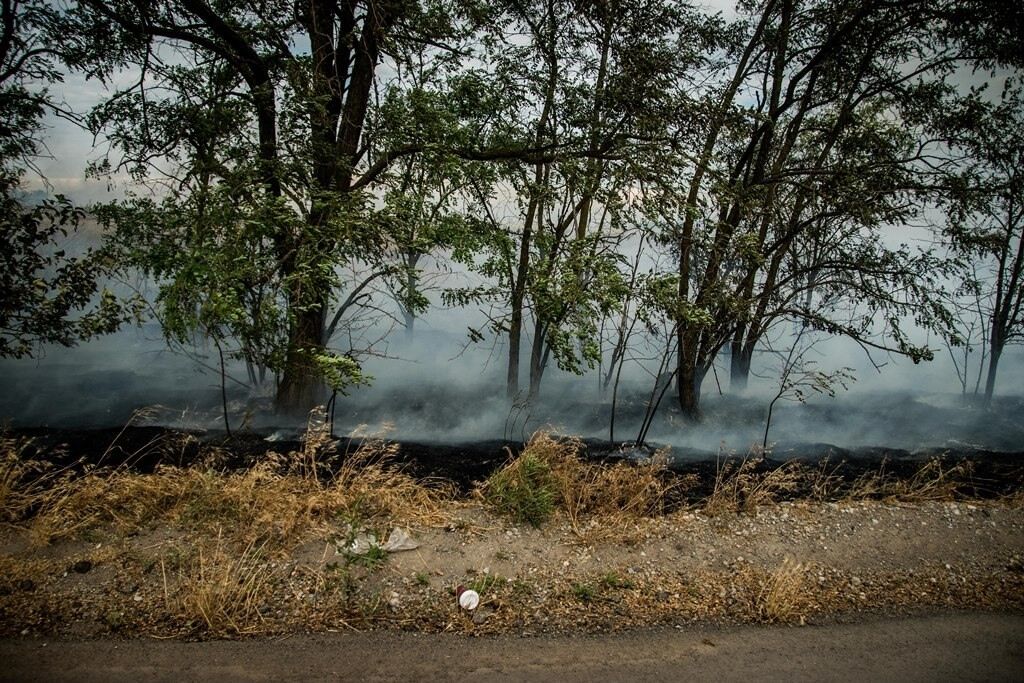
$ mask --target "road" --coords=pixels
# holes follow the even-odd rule
[[[191,643],[153,640],[46,641],[29,639],[0,641],[0,681],[375,681],[396,680],[463,681],[524,680],[569,683],[575,681],[766,681],[1024,681],[1024,615],[954,613],[940,615],[863,620],[855,623],[799,627],[685,627],[592,636],[558,636],[473,638],[453,635],[380,632],[296,635],[280,639]]]

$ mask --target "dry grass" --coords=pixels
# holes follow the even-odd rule
[[[765,578],[755,600],[757,615],[761,620],[768,622],[794,622],[806,615],[809,605],[806,582],[806,571],[803,565],[787,557],[779,566]]]
[[[739,461],[726,461],[718,466],[712,493],[701,502],[701,510],[712,515],[754,511],[759,507],[773,505],[781,500],[797,497],[817,502],[874,500],[911,504],[932,501],[946,501],[965,498],[960,488],[971,481],[973,463],[964,461],[951,465],[939,457],[928,460],[909,476],[896,474],[884,460],[877,470],[866,472],[852,480],[845,479],[840,473],[843,463],[835,464],[826,458],[814,466],[792,461],[770,469],[758,469],[758,460],[747,457]]]
[[[706,514],[715,515],[726,513],[752,512],[760,507],[776,503],[781,497],[790,495],[800,487],[802,474],[800,467],[797,463],[787,463],[779,467],[765,471],[758,471],[758,460],[746,457],[738,462],[730,460],[719,463],[712,493],[704,500],[701,507]]]
[[[105,526],[128,530],[160,522],[209,532],[221,527],[233,529],[231,541],[240,547],[267,542],[283,547],[340,518],[359,525],[400,523],[439,527],[449,521],[453,486],[417,480],[395,465],[396,445],[370,440],[351,453],[337,453],[324,427],[311,424],[301,450],[268,458],[248,470],[222,471],[213,466],[226,458],[223,450],[202,446],[197,467],[165,467],[144,475],[123,465],[115,468],[61,469],[28,458],[30,441],[0,438],[0,521],[28,522],[34,543],[45,544]],[[540,526],[556,511],[560,511],[578,537],[586,541],[613,540],[636,530],[638,520],[660,515],[694,480],[669,474],[663,456],[643,464],[586,462],[580,459],[581,441],[537,433],[521,453],[488,479],[477,492],[495,511]],[[852,481],[839,474],[841,465],[788,463],[772,469],[761,468],[754,458],[723,460],[717,469],[712,492],[696,506],[708,515],[748,512],[797,496],[817,501],[872,499],[906,503],[963,498],[963,483],[971,481],[971,464],[932,459],[911,476],[899,476],[883,466]],[[192,437],[180,434],[144,446],[167,454],[196,446]]]
[[[33,459],[26,455],[33,447],[30,439],[16,439],[3,436],[0,440],[0,521],[7,522],[21,521],[60,496],[60,492],[72,476],[68,468],[56,468],[48,463]]]
[[[641,464],[584,462],[578,457],[583,445],[576,439],[560,439],[539,431],[531,439],[521,454],[514,458],[485,482],[480,492],[484,500],[499,512],[539,526],[556,509],[562,510],[576,534],[593,531],[584,523],[588,519],[600,518],[605,529],[612,529],[640,518],[662,514],[670,492],[683,482],[668,478],[665,457],[661,455]]]
[[[452,489],[420,482],[393,465],[395,447],[381,442],[368,442],[344,458],[334,476],[322,481],[320,460],[328,455],[330,441],[315,431],[302,450],[282,457],[284,461],[269,459],[245,471],[225,472],[199,468],[163,467],[148,475],[123,468],[91,471],[76,477],[50,474],[32,475],[41,466],[21,458],[14,446],[5,446],[2,468],[3,486],[0,509],[8,520],[24,519],[31,510],[31,536],[38,545],[79,535],[86,530],[109,525],[125,530],[157,522],[169,523],[191,528],[231,527],[234,541],[242,546],[269,541],[283,546],[298,539],[302,533],[340,515],[368,521],[392,520],[427,525],[442,525],[447,518],[441,503],[450,497]]]
[[[416,479],[395,466],[394,459],[398,451],[398,445],[378,441],[364,442],[355,452],[347,456],[335,473],[330,483],[329,490],[345,497],[345,506],[371,519],[381,518],[398,519],[430,526],[441,526],[449,520],[447,514],[442,508],[442,503],[453,498],[456,492],[455,486],[447,482]]]
[[[846,496],[852,500],[869,498],[883,500],[890,502],[915,503],[929,501],[947,501],[956,499],[958,487],[965,481],[970,479],[973,471],[973,464],[965,461],[950,466],[941,458],[936,457],[929,460],[916,471],[911,478],[900,477],[886,470],[887,463],[883,462],[877,473],[870,473],[863,475],[854,482]]]
[[[10,522],[22,519],[30,510],[33,503],[45,489],[45,472],[41,471],[41,463],[27,461],[21,456],[27,444],[23,441],[3,437],[0,441],[0,519]]]
[[[171,601],[171,607],[190,628],[207,632],[212,635],[235,635],[258,632],[263,621],[260,609],[272,595],[275,578],[274,571],[265,554],[266,545],[248,545],[238,556],[229,552],[219,537],[213,549],[200,548],[192,562],[180,572],[177,588]]]

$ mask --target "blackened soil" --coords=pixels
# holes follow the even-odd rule
[[[77,472],[103,468],[124,468],[143,473],[153,472],[160,466],[186,467],[200,464],[222,470],[240,470],[268,460],[287,463],[286,454],[302,450],[304,444],[295,437],[275,440],[264,433],[238,432],[229,437],[223,434],[193,433],[154,426],[67,430],[44,428],[8,430],[7,437],[22,440],[21,458],[45,461]],[[975,449],[930,449],[915,451],[881,448],[844,449],[827,444],[797,444],[774,449],[772,456],[747,464],[753,474],[763,474],[794,461],[819,469],[842,486],[869,474],[882,474],[891,481],[911,481],[928,461],[934,460],[953,484],[956,497],[983,499],[1004,496],[1024,489],[1024,452],[1000,452]],[[464,494],[524,449],[522,441],[491,440],[457,444],[447,444],[400,441],[394,463],[416,477],[453,484]],[[712,492],[719,472],[744,461],[738,456],[720,457],[708,452],[676,449],[671,452],[668,477],[688,477],[688,485],[675,502],[682,504],[702,499]],[[624,461],[635,462],[656,449],[626,449],[620,444],[594,439],[584,441],[581,457],[604,462]],[[361,439],[339,438],[321,458],[323,476],[329,478],[332,469],[360,447]],[[787,496],[797,498],[811,494],[809,478]]]

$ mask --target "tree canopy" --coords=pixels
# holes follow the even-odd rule
[[[897,353],[921,362],[934,356],[924,338],[937,333],[957,345],[966,292],[983,298],[989,362],[989,396],[1002,348],[1021,332],[1019,33],[1022,9],[995,0],[742,0],[729,20],[683,0],[488,0],[306,0],[302,2],[185,0],[3,0],[0,163],[6,239],[1,354],[24,354],[39,340],[65,343],[113,328],[128,318],[126,303],[97,289],[103,273],[140,271],[158,284],[151,308],[169,340],[183,346],[203,337],[246,366],[250,384],[273,381],[278,411],[302,415],[335,391],[366,381],[359,362],[395,326],[414,336],[414,320],[436,304],[483,307],[488,319],[469,338],[500,342],[506,355],[506,392],[516,402],[539,395],[548,366],[580,374],[599,368],[607,389],[638,343],[659,359],[652,397],[673,387],[680,412],[697,419],[704,377],[727,355],[734,390],[745,388],[753,357],[785,322],[822,336],[845,336],[870,353]],[[139,185],[123,199],[90,208],[106,230],[103,249],[71,262],[51,244],[84,214],[61,197],[25,207],[15,192],[39,147],[38,126],[44,110],[59,110],[45,89],[71,71],[107,86],[107,95],[89,112],[66,112],[110,144],[110,153],[88,169],[96,177],[126,171]],[[427,265],[456,264],[474,275],[467,285],[432,280]],[[958,299],[950,282],[965,277]],[[934,241],[912,240],[922,230]]]

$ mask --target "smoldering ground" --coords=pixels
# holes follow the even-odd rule
[[[638,362],[627,362],[614,402],[611,388],[602,388],[598,368],[578,377],[551,367],[545,375],[539,397],[531,401],[507,398],[504,380],[506,352],[500,342],[468,342],[464,318],[445,312],[419,321],[411,337],[399,331],[384,339],[362,365],[371,382],[338,397],[332,416],[337,435],[378,435],[397,440],[446,445],[489,440],[523,441],[538,429],[619,443],[635,442],[654,391],[653,368]],[[833,341],[815,350],[815,367],[824,371],[846,366],[855,380],[834,388],[835,397],[806,390],[803,402],[788,390],[775,402],[767,441],[773,453],[807,456],[838,449],[928,451],[939,449],[1016,452],[1024,445],[1024,404],[1019,353],[1009,354],[1001,371],[1001,389],[988,410],[959,392],[954,374],[942,358],[916,365],[887,356],[880,371],[851,349]],[[10,427],[90,428],[122,426],[130,421],[215,433],[224,429],[221,400],[221,377],[215,355],[199,346],[191,356],[168,349],[157,325],[126,329],[71,349],[45,348],[38,359],[5,360],[0,365],[4,388],[0,398],[0,414]],[[744,454],[764,442],[768,406],[780,393],[778,357],[767,353],[758,356],[749,388],[739,394],[729,391],[727,359],[709,374],[703,385],[703,420],[695,424],[680,417],[670,386],[662,397],[646,441],[673,447],[673,457],[687,459],[710,457],[722,452]],[[246,386],[243,366],[229,362],[224,385],[228,399],[228,422],[234,431],[249,431],[272,438],[294,438],[302,427],[301,421],[283,419],[272,411],[272,377],[264,387]]]

